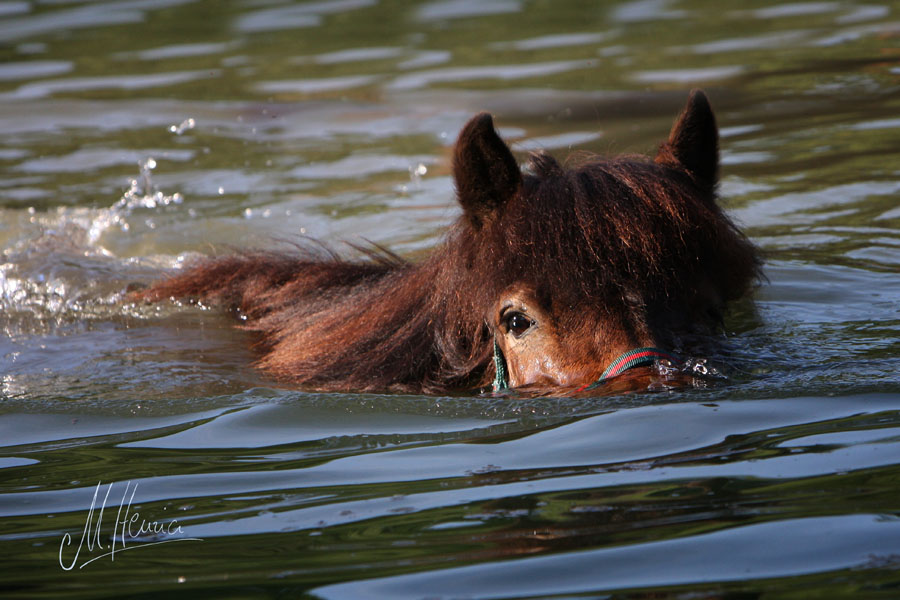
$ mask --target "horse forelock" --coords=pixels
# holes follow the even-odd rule
[[[479,285],[494,296],[510,285],[521,283],[550,289],[553,300],[570,305],[589,303],[606,310],[626,310],[645,307],[679,310],[696,300],[698,289],[711,284],[722,301],[742,296],[760,273],[755,249],[716,204],[714,190],[696,185],[687,173],[637,157],[602,158],[594,156],[579,157],[563,166],[547,154],[532,155],[519,193],[486,228],[472,233],[464,242],[470,255],[474,254]]]

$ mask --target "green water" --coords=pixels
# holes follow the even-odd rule
[[[3,598],[187,597],[234,598],[897,598],[900,590],[900,7],[890,2],[587,2],[523,0],[244,2],[123,0],[0,2],[0,565]],[[281,389],[251,368],[250,341],[216,310],[128,305],[123,294],[196,255],[246,246],[271,247],[308,235],[352,253],[341,241],[380,243],[414,259],[425,255],[456,215],[448,152],[463,122],[487,109],[521,158],[530,150],[653,153],[693,86],[707,90],[722,133],[722,203],[765,252],[767,281],[728,317],[729,350],[713,362],[729,379],[696,389],[590,399],[328,395]],[[133,528],[163,524],[166,531],[120,536],[125,510]]]

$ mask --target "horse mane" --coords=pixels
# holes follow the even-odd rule
[[[445,240],[422,262],[414,265],[380,247],[357,248],[363,256],[350,260],[327,250],[299,247],[288,253],[253,252],[206,259],[138,294],[147,301],[182,297],[222,304],[239,312],[243,328],[256,333],[260,367],[284,382],[326,391],[396,391],[438,393],[486,385],[493,376],[491,314],[499,294],[512,285],[527,281],[553,304],[575,311],[580,304],[601,312],[627,316],[631,327],[668,340],[672,330],[686,329],[698,323],[716,326],[722,304],[744,295],[761,273],[755,248],[715,204],[715,190],[696,182],[689,173],[640,157],[602,158],[594,155],[578,157],[563,165],[544,152],[531,155],[519,192],[492,218],[475,226],[462,215],[448,232]]]

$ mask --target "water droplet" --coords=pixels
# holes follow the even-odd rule
[[[195,120],[192,118],[187,118],[178,125],[173,125],[168,128],[169,131],[177,135],[181,135],[187,130],[193,129],[196,124]]]

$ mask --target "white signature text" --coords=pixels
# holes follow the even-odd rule
[[[132,510],[132,504],[138,485],[128,481],[119,504],[115,520],[112,525],[111,541],[103,536],[101,532],[107,504],[113,485],[109,484],[98,508],[102,482],[98,481],[79,542],[72,556],[73,539],[69,533],[64,534],[59,550],[59,564],[62,569],[68,571],[76,566],[80,569],[97,560],[107,557],[113,562],[117,552],[174,542],[193,541],[202,541],[201,538],[182,537],[184,532],[176,519],[162,521],[148,520],[141,517],[139,512]],[[84,550],[92,557],[79,563],[79,558]],[[70,554],[71,559],[68,563],[64,558],[64,552]],[[103,553],[94,557],[95,552]]]

